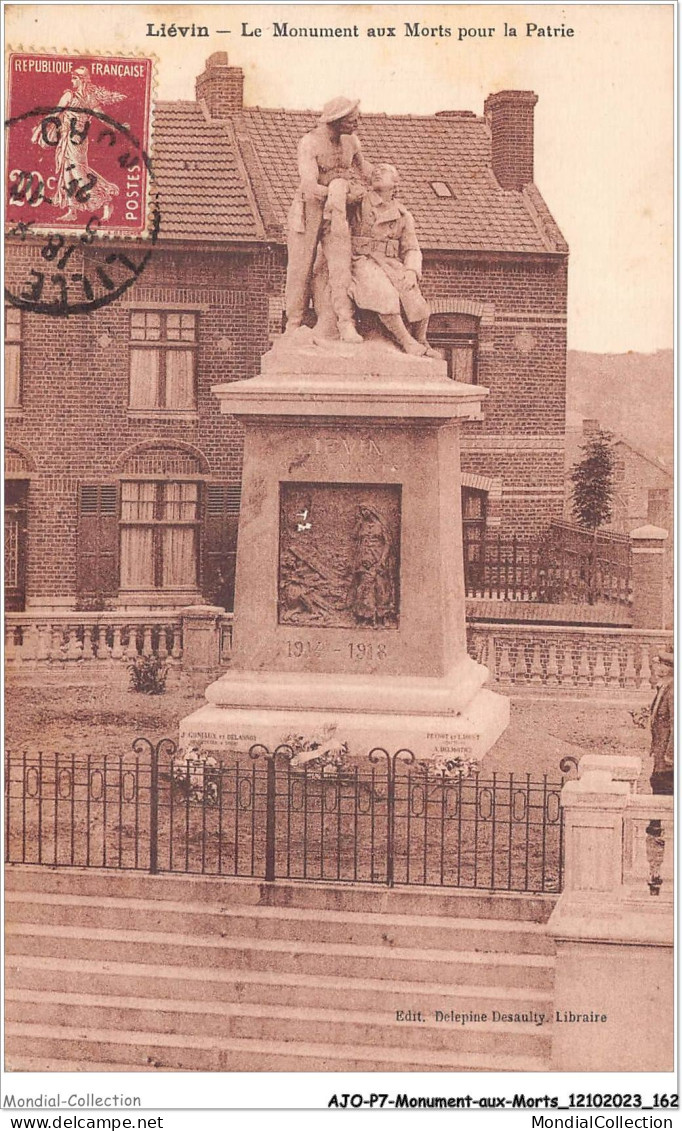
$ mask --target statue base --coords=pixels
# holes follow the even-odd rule
[[[508,723],[508,701],[482,687],[488,671],[467,656],[460,492],[459,420],[478,419],[487,389],[450,380],[443,360],[407,356],[385,342],[315,342],[313,332],[300,328],[265,355],[258,377],[213,388],[223,412],[243,418],[245,433],[231,670],[206,690],[208,704],[181,722],[182,745],[242,753],[257,742],[273,749],[296,733],[310,746],[331,735],[354,756],[363,757],[374,747],[410,748],[419,760],[481,759]]]
[[[390,678],[375,676],[370,680],[356,676],[245,672],[230,672],[206,689],[208,704],[181,721],[179,742],[185,751],[191,748],[218,757],[233,754],[243,756],[257,742],[272,750],[291,741],[292,736],[302,736],[309,745],[345,745],[349,762],[364,760],[371,749],[380,745],[391,752],[403,748],[411,750],[419,760],[444,764],[451,760],[479,761],[509,724],[509,700],[481,686],[488,671],[467,658],[444,680],[414,677]]]

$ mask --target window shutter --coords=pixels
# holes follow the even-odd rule
[[[117,561],[118,533],[118,495],[116,483],[81,484],[79,490],[77,577],[77,589],[80,596],[107,596],[116,594],[118,590]]]
[[[454,343],[452,349],[452,379],[459,382],[466,383],[473,383],[474,379],[474,345],[468,342]]]
[[[202,593],[211,603],[222,606],[229,611],[233,610],[238,525],[241,491],[240,484],[208,483],[206,489],[203,550]]]

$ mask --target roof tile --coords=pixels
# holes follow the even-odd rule
[[[316,112],[246,108],[227,122],[208,121],[196,102],[157,103],[154,130],[154,169],[161,203],[162,231],[174,237],[226,240],[284,239],[286,215],[298,183],[296,155],[299,138],[319,122]],[[567,246],[535,185],[518,192],[502,189],[492,173],[490,132],[485,119],[474,116],[393,116],[368,114],[362,116],[358,133],[369,161],[390,160],[401,174],[401,198],[413,214],[422,248],[434,250],[479,250],[532,253],[565,252]],[[454,195],[439,198],[430,182],[446,181]]]

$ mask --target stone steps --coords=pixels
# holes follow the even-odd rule
[[[132,961],[144,951],[145,960],[159,965],[176,963],[200,966],[319,974],[328,972],[331,962],[339,974],[367,977],[390,970],[393,977],[414,981],[450,981],[461,984],[482,983],[545,988],[552,984],[554,961],[551,956],[492,952],[438,950],[430,947],[417,948],[316,943],[302,940],[197,936],[156,932],[57,926],[48,924],[8,923],[6,927],[6,956],[14,953],[69,957],[76,947],[82,957]]]
[[[543,1071],[548,1067],[544,1058],[513,1055],[505,1056],[503,1063],[495,1054],[380,1048],[369,1046],[319,1044],[303,1041],[287,1046],[285,1042],[190,1036],[143,1031],[116,1033],[105,1030],[6,1022],[6,1035],[18,1059],[29,1057],[44,1064],[72,1059],[90,1067],[90,1062],[113,1063],[120,1072],[137,1068],[195,1071],[462,1071]],[[10,1055],[6,1067],[14,1070],[14,1058]]]
[[[266,982],[260,971],[173,966],[160,967],[139,962],[130,963],[20,955],[10,955],[6,962],[6,985],[16,988],[46,990],[53,988],[57,979],[62,990],[75,992],[79,987],[97,985],[100,994],[162,998],[170,1003],[178,998],[203,1001],[246,1002],[256,1004],[315,1006],[323,1001],[330,1008],[364,1009],[369,998],[377,1010],[392,1012],[403,1008],[414,992],[414,982],[385,978],[368,978],[269,972]],[[421,982],[418,988],[419,1000],[424,1011],[447,1010],[457,1012],[499,1009],[550,1012],[552,1004],[550,991],[512,986]]]
[[[70,1027],[122,1032],[153,1031],[159,1034],[182,1034],[190,1036],[212,1036],[216,1038],[279,1041],[294,1045],[303,1033],[310,1044],[370,1045],[380,1048],[403,1048],[406,1040],[404,1028],[410,1026],[408,1039],[411,1050],[464,1052],[500,1055],[541,1056],[549,1053],[549,1037],[544,1027],[533,1023],[515,1023],[490,1020],[466,1026],[457,1023],[439,1022],[423,1013],[421,1022],[397,1022],[395,1012],[301,1007],[185,1000],[172,1000],[49,991],[7,989],[5,1000],[6,1022],[59,1025],[67,1015]]]
[[[557,895],[527,894],[419,886],[389,888],[384,885],[278,881],[272,884],[248,878],[163,873],[155,876],[140,872],[32,865],[14,865],[7,868],[5,891],[90,896],[101,896],[189,903],[195,902],[236,905],[251,905],[398,914],[420,914],[432,916],[502,919],[546,923],[556,902]]]
[[[6,868],[6,1030],[8,1067],[14,1070],[186,1071],[541,1071],[549,1065],[551,1026],[493,1020],[493,1012],[551,1016],[554,968],[553,946],[543,930],[553,902],[547,898],[470,892],[254,881],[113,873],[90,869]],[[435,1020],[436,1012],[488,1014],[486,1020],[465,1024]],[[421,1012],[423,1021],[397,1021],[397,1011]]]
[[[132,923],[143,921],[147,929],[161,932],[243,938],[256,936],[277,939],[297,939],[304,927],[306,940],[317,942],[399,947],[410,946],[416,938],[427,937],[430,948],[553,954],[553,945],[541,925],[534,923],[419,915],[395,914],[388,923],[386,913],[355,912],[199,903],[187,903],[156,900],[151,908],[148,901],[117,898],[40,893],[33,895],[8,891],[6,901],[11,918],[26,924],[78,925],[83,927],[124,929]]]

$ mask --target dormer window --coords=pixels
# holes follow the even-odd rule
[[[454,194],[447,183],[440,181],[429,182],[436,196],[443,199],[448,198],[453,198]]]

